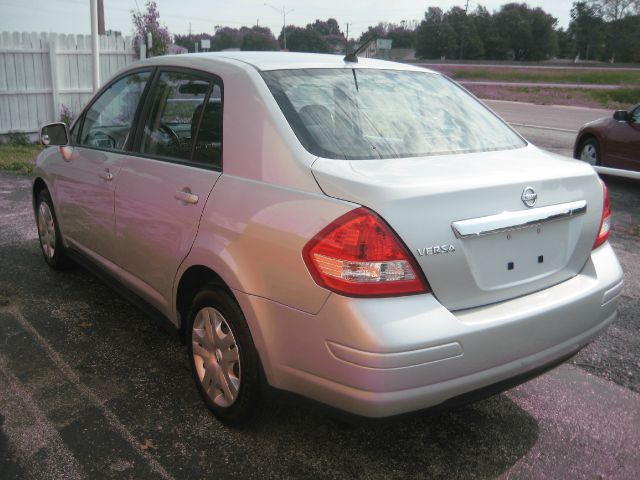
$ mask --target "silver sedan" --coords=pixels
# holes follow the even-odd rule
[[[127,68],[97,93],[71,127],[56,123],[43,127],[42,142],[50,146],[38,158],[33,185],[34,205],[44,260],[57,270],[77,261],[119,285],[144,308],[177,329],[186,342],[195,383],[208,406],[221,421],[236,425],[255,417],[267,388],[293,393],[357,415],[382,418],[500,390],[550,368],[586,345],[614,319],[622,286],[622,271],[608,240],[611,210],[606,189],[588,164],[538,150],[463,89],[440,74],[414,66],[351,57],[282,53],[225,52],[152,58]]]

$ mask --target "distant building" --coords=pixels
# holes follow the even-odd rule
[[[385,49],[379,48],[381,43],[376,41],[371,43],[362,54],[363,57],[400,61],[410,61],[415,60],[415,48],[395,48]]]

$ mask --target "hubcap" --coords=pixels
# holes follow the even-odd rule
[[[580,159],[592,165],[597,165],[597,151],[594,145],[590,144],[586,144],[582,149]]]
[[[221,407],[228,407],[236,401],[239,393],[241,374],[239,354],[235,337],[223,315],[216,309],[212,307],[205,307],[198,312],[194,320],[192,334],[192,341],[193,359],[198,378],[204,390],[213,403]]]
[[[41,247],[45,255],[49,259],[54,259],[56,243],[55,226],[52,213],[47,202],[41,202],[38,209],[38,230]]]

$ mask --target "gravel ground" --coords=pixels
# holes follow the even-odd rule
[[[640,392],[640,254],[640,182],[610,177],[604,177],[609,186],[613,215],[611,241],[625,271],[625,284],[619,311],[619,318],[611,325],[607,331],[579,353],[572,361],[572,363],[590,372],[617,383],[636,392]]]
[[[569,363],[516,389],[463,408],[433,416],[421,415],[389,422],[350,427],[295,406],[273,405],[261,423],[245,430],[231,430],[217,423],[203,405],[190,378],[184,347],[97,279],[79,268],[59,275],[46,268],[38,248],[30,203],[28,179],[0,173],[0,448],[0,478],[413,478],[637,478],[640,471],[640,402],[637,346],[640,339],[639,277],[640,253],[640,213],[637,183],[608,178],[615,217],[611,239],[627,274],[619,318],[600,338]]]

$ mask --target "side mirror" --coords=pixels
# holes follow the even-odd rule
[[[42,145],[47,146],[61,146],[68,145],[69,141],[69,135],[67,125],[61,122],[53,123],[43,126],[41,130],[40,140]]]
[[[613,118],[618,121],[625,122],[629,120],[629,115],[627,111],[623,110],[614,111]]]

